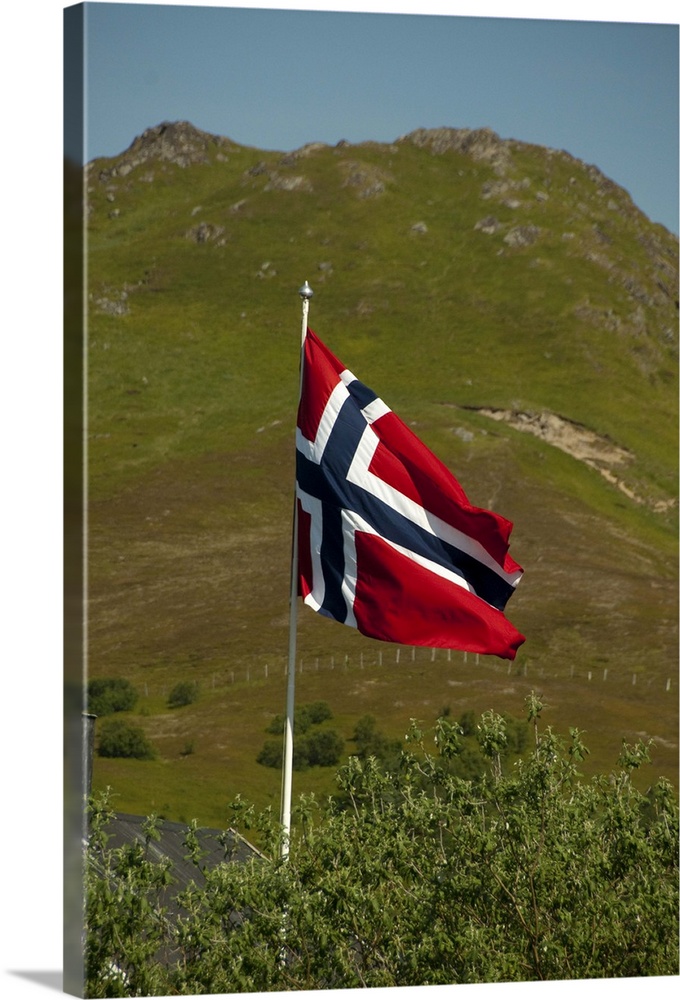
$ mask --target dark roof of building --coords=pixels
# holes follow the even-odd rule
[[[192,883],[200,887],[205,884],[204,869],[210,869],[224,863],[244,863],[251,859],[265,857],[255,847],[231,829],[224,831],[207,828],[195,829],[195,836],[203,855],[198,866],[188,856],[188,851],[184,844],[188,828],[187,824],[162,820],[159,825],[160,840],[148,839],[143,829],[147,821],[145,817],[119,813],[105,826],[108,836],[107,849],[118,849],[128,845],[140,844],[146,851],[148,859],[159,861],[169,859],[172,865],[171,871],[172,881],[163,891],[159,900],[171,922],[186,914],[177,897]],[[162,964],[171,964],[178,959],[176,948],[168,943],[160,948],[156,957]],[[238,923],[242,920],[239,912],[233,911],[230,916],[231,922]]]
[[[148,857],[159,861],[167,857],[172,863],[172,873],[174,881],[173,896],[192,882],[202,886],[204,879],[201,868],[212,868],[225,862],[244,862],[254,857],[262,857],[261,853],[250,843],[230,829],[223,831],[207,828],[196,828],[195,835],[203,855],[200,862],[200,867],[187,857],[188,852],[184,844],[188,825],[161,819],[159,826],[160,840],[150,839],[147,846]],[[147,818],[128,814],[116,814],[105,830],[110,836],[107,847],[118,848],[126,844],[140,843],[143,847],[147,841],[143,827]]]

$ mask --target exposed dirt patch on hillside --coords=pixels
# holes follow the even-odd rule
[[[517,430],[530,433],[598,471],[606,479],[628,497],[638,503],[646,503],[645,499],[637,495],[614,470],[619,470],[634,459],[633,453],[617,445],[609,439],[584,426],[548,411],[536,413],[485,407],[465,407],[494,420],[507,423]],[[675,499],[649,502],[652,509],[661,512],[675,505]]]
[[[548,411],[537,413],[489,408],[477,408],[476,412],[498,421],[504,421],[516,429],[529,432],[580,460],[595,467],[605,467],[620,466],[633,458],[632,453],[616,445],[606,438],[583,426]]]

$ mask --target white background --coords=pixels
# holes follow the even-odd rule
[[[64,4],[55,0],[16,0],[3,8],[1,167],[3,268],[1,381],[2,419],[2,615],[3,725],[2,854],[2,995],[10,1000],[46,996],[61,988],[62,950],[62,797],[61,702],[62,662],[61,543],[62,296],[61,292],[62,14]],[[561,19],[678,22],[677,6],[668,0],[649,0],[646,4],[607,0],[554,0],[546,9],[530,0],[434,3],[429,0],[393,2],[250,2],[242,0],[232,6],[556,18]],[[677,979],[661,979],[501,986],[459,987],[466,995],[507,998],[620,997],[651,990],[659,1000],[676,993]],[[454,986],[412,991],[425,996],[451,993]]]

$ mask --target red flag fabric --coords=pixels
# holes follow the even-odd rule
[[[296,446],[298,525],[299,592],[308,606],[371,637],[400,644],[458,649],[513,659],[524,639],[502,612],[524,572],[508,552],[512,523],[496,513],[471,505],[456,478],[378,396],[355,378],[310,329],[304,343],[301,397],[298,412]]]

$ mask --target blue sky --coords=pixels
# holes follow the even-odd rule
[[[241,8],[223,6],[88,3],[87,8],[87,159],[122,152],[141,131],[164,120],[188,119],[198,127],[262,149],[291,150],[311,141],[389,141],[419,126],[490,127],[501,135],[564,150],[597,167],[627,190],[649,217],[678,233],[678,24],[552,20],[522,17]],[[382,4],[386,10],[463,10],[470,5]],[[521,12],[522,4],[503,5]]]

